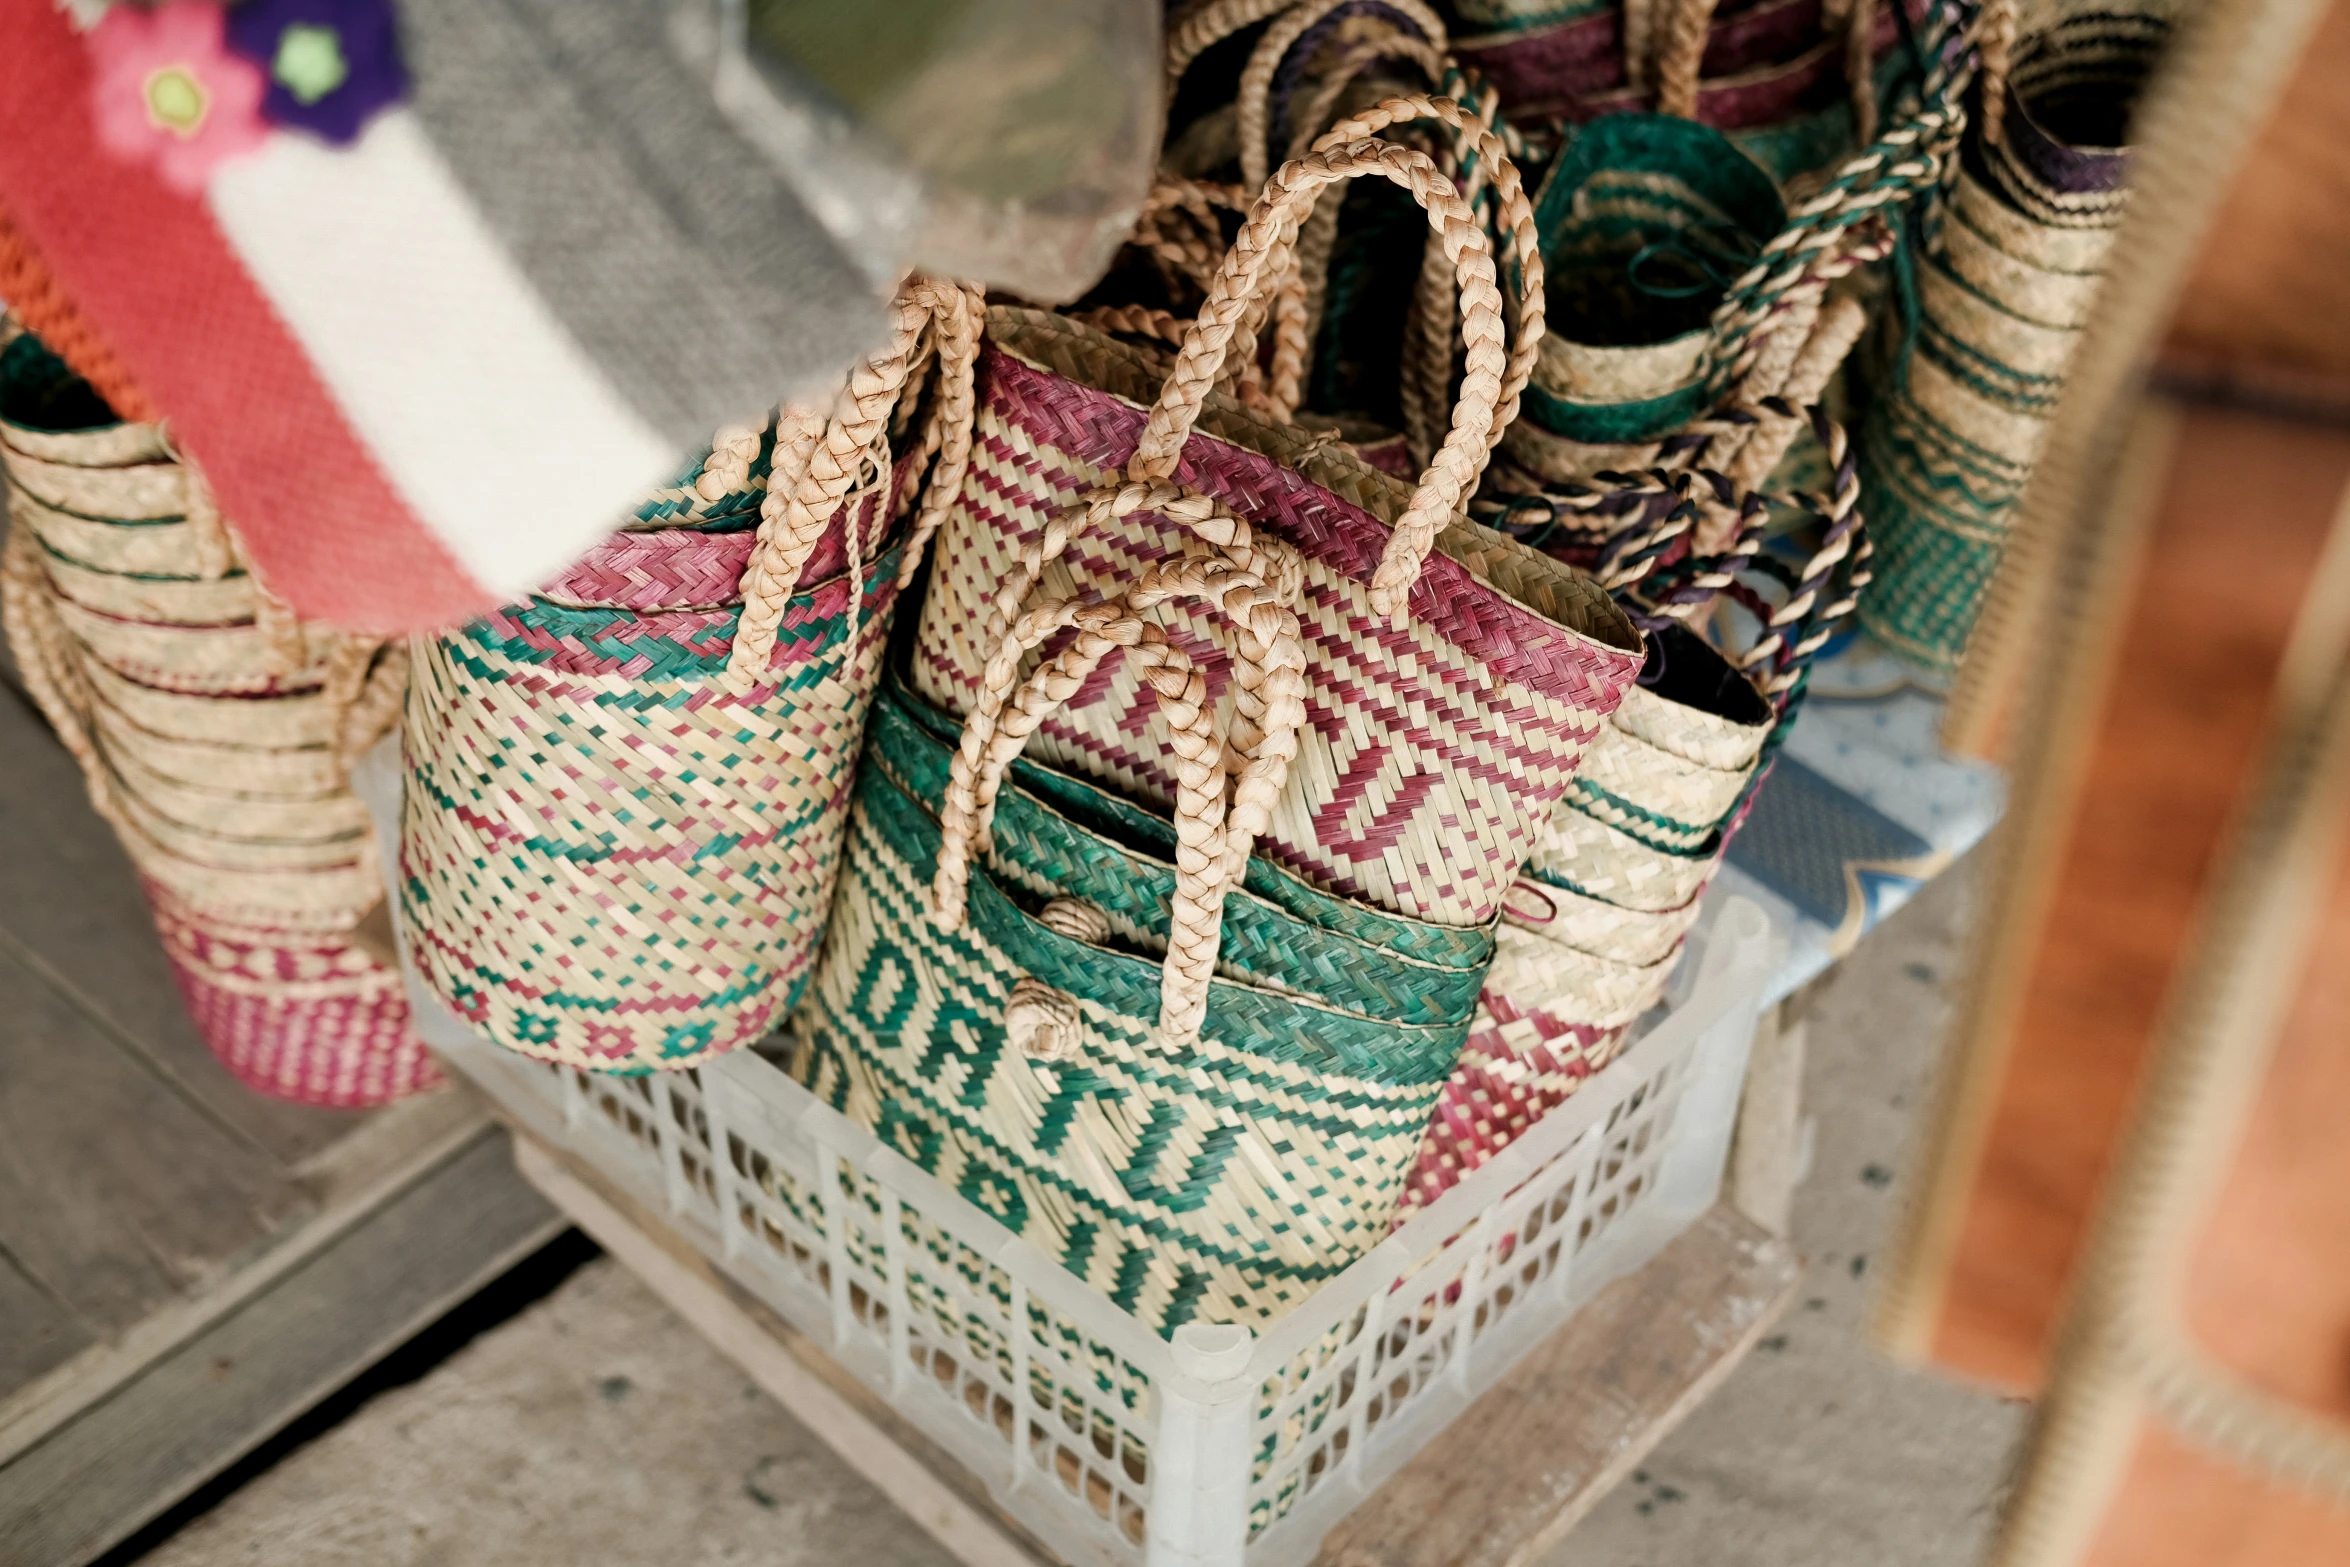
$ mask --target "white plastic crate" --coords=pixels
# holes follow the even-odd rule
[[[1751,901],[1729,898],[1699,922],[1667,1008],[1576,1096],[1297,1308],[1259,1329],[1190,1324],[1167,1342],[748,1049],[688,1072],[621,1079],[542,1065],[487,1044],[408,976],[420,1032],[454,1067],[542,1140],[587,1161],[757,1295],[986,1483],[996,1504],[1071,1563],[1107,1567],[1291,1567],[1308,1562],[1336,1522],[1609,1281],[1641,1266],[1717,1199],[1757,1013],[1776,945],[1769,921]],[[397,760],[379,749],[358,780],[391,844],[397,823]]]

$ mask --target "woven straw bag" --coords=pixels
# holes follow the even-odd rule
[[[436,1082],[395,973],[351,937],[382,894],[371,825],[347,784],[348,761],[394,720],[406,666],[402,652],[296,623],[258,588],[195,470],[175,458],[159,426],[123,422],[29,334],[0,350],[0,463],[7,471],[11,520],[4,573],[7,631],[29,691],[82,767],[93,803],[115,829],[137,869],[181,993],[208,1047],[245,1083],[276,1096],[335,1106],[377,1105]]]
[[[1862,430],[1864,497],[1882,552],[1877,581],[1861,604],[1861,622],[1880,640],[1933,670],[1955,670],[1992,576],[2096,293],[2124,204],[2127,114],[2170,36],[2167,22],[2154,16],[2098,13],[2068,17],[2021,46],[2010,80],[1999,133],[1971,136],[1952,191],[1917,268],[1915,324],[1904,333]]]
[[[1615,704],[1637,665],[1637,635],[1592,581],[1455,515],[1455,507],[1483,465],[1501,409],[1530,353],[1505,354],[1503,313],[1482,229],[1425,155],[1364,138],[1285,165],[1255,208],[1169,375],[1143,354],[1062,319],[1028,311],[991,311],[971,480],[946,520],[916,639],[914,678],[925,698],[952,711],[968,710],[1005,625],[1039,576],[1054,593],[1121,586],[1151,562],[1200,546],[1203,517],[1223,505],[1303,557],[1303,617],[1321,655],[1309,673],[1317,719],[1264,843],[1273,859],[1328,890],[1439,923],[1473,926],[1488,922],[1599,721]],[[1415,489],[1299,429],[1277,425],[1211,390],[1238,331],[1259,311],[1272,315],[1280,382],[1304,359],[1282,282],[1294,254],[1290,239],[1322,189],[1359,173],[1379,173],[1415,192],[1454,251],[1471,349],[1459,407],[1443,446]],[[1161,806],[1173,796],[1168,725],[1139,702],[1137,678],[1123,669],[1100,680],[1038,738],[1039,756]],[[1170,634],[1205,652],[1214,679],[1230,656],[1228,627],[1179,603],[1167,607]]]
[[[1807,666],[1847,617],[1868,581],[1870,550],[1858,513],[1856,465],[1840,427],[1814,416],[1834,479],[1810,559],[1791,572],[1781,601],[1766,602],[1740,582],[1768,508],[1761,496],[1747,496],[1740,509],[1750,526],[1724,555],[1680,560],[1620,585],[1652,642],[1643,678],[1611,717],[1506,906],[1481,1009],[1415,1167],[1407,1211],[1434,1199],[1568,1096],[1621,1048],[1631,1024],[1660,1001],[1702,897],[1800,700]],[[1662,612],[1705,607],[1718,592],[1738,595],[1760,618],[1759,635],[1733,660]],[[1685,493],[1670,529],[1696,526],[1689,481],[1660,479]],[[1624,545],[1660,559],[1656,529]]]
[[[1409,933],[1472,960],[1464,967],[1405,962],[1392,940],[1375,944],[1357,919],[1366,912],[1289,880],[1293,902],[1249,904],[1251,839],[1272,816],[1306,714],[1293,572],[1256,542],[1249,557],[1290,578],[1276,589],[1220,551],[1143,569],[1124,600],[1038,596],[993,663],[958,748],[944,769],[901,726],[879,725],[858,788],[849,864],[816,986],[795,1020],[794,1072],[851,1115],[1163,1334],[1189,1321],[1250,1321],[1278,1312],[1326,1281],[1384,1235],[1421,1130],[1460,1045],[1489,949],[1464,933],[1376,916],[1389,938]],[[1092,853],[1110,861],[1079,877],[1050,839],[1068,840],[1078,825],[1005,771],[1017,752],[1113,657],[1141,666],[1185,763],[1172,819],[1160,818],[1173,863],[1094,834]],[[1232,682],[1247,696],[1220,735],[1203,672],[1174,631],[1144,616],[1179,603],[1203,605],[1233,624]],[[1016,675],[1022,649],[1061,648],[1024,681]]]
[[[829,417],[788,411],[762,431],[726,431],[697,468],[639,506],[636,527],[614,534],[530,598],[419,646],[404,730],[407,778],[401,847],[402,915],[418,973],[442,999],[495,1042],[536,1058],[623,1075],[686,1066],[764,1035],[797,999],[815,960],[839,863],[850,783],[912,539],[894,522],[932,452],[952,485],[978,320],[967,292],[921,281],[899,297],[891,349],[856,372]],[[933,359],[941,369],[930,418],[917,432],[908,388]]]

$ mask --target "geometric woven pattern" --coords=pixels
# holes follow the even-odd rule
[[[1188,1321],[1253,1322],[1280,1311],[1347,1266],[1386,1234],[1422,1132],[1463,1041],[1464,1025],[1403,1025],[1220,975],[1209,986],[1205,1026],[1196,1041],[1176,1045],[1159,1031],[1160,959],[1066,935],[1029,911],[1037,898],[975,865],[963,927],[944,933],[926,911],[940,843],[936,797],[919,799],[904,786],[921,771],[892,761],[905,732],[882,725],[851,816],[849,854],[819,975],[793,1019],[795,1076],[830,1103],[1164,1335]],[[1011,1045],[1003,1019],[1020,981],[1038,981],[1073,1001],[1082,1039],[1074,1049],[1035,1057]]]
[[[1661,1000],[1702,894],[1717,868],[1777,723],[1769,703],[1714,650],[1690,633],[1670,628],[1658,635],[1666,690],[1635,686],[1592,747],[1573,791],[1559,806],[1530,869],[1505,904],[1496,957],[1469,1040],[1415,1168],[1409,1204],[1430,1202],[1566,1098],[1619,1049],[1631,1024]]]
[[[401,846],[402,917],[418,972],[453,1009],[498,1043],[538,1058],[619,1073],[675,1068],[760,1037],[796,999],[817,953],[837,871],[851,779],[896,597],[897,546],[853,571],[802,584],[787,606],[766,681],[742,697],[721,687],[741,611],[739,586],[723,607],[639,610],[527,600],[417,647],[405,728],[407,779]],[[744,536],[677,528],[658,535],[616,534],[607,547],[621,569],[592,557],[565,574],[575,582],[603,580],[612,598],[642,595],[646,538],[658,538],[684,581],[710,575],[684,558],[696,548],[725,555],[739,578]],[[864,526],[879,509],[870,497],[847,506],[830,531],[843,534],[852,512]]]
[[[1590,740],[1638,670],[1637,636],[1590,580],[1463,522],[1446,530],[1413,591],[1401,630],[1369,609],[1369,582],[1409,488],[1333,450],[1304,463],[1298,438],[1230,406],[1211,407],[1174,477],[1296,548],[1306,567],[1299,613],[1307,643],[1308,727],[1260,852],[1332,892],[1431,921],[1471,927],[1489,922]],[[958,713],[971,707],[989,648],[980,646],[1001,584],[1050,516],[1115,474],[1132,454],[1159,379],[1108,342],[1054,317],[991,311],[971,472],[941,532],[917,641],[913,678],[925,698]],[[1165,722],[1127,666],[1105,668],[1037,733],[1034,754],[1156,805],[1171,801],[1174,770]],[[1086,531],[1044,576],[1047,591],[1115,590],[1151,563],[1184,552],[1186,531],[1146,511]],[[1191,656],[1220,698],[1227,678],[1222,617],[1176,602],[1159,611],[1172,641]]]
[[[229,1070],[249,1086],[275,1096],[328,1107],[357,1108],[380,1105],[436,1084],[442,1079],[409,1022],[409,1010],[398,974],[370,954],[337,935],[239,926],[194,912],[152,881],[141,881],[181,995],[206,1043]]]

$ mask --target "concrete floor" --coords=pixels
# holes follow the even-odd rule
[[[535,1307],[475,1341],[419,1382],[378,1396],[143,1557],[146,1567],[226,1567],[297,1562],[313,1567],[697,1567],[721,1563],[943,1565],[948,1556],[611,1262],[597,1260]],[[1814,1167],[1798,1199],[1795,1237],[1810,1261],[1805,1290],[1788,1317],[1731,1379],[1557,1550],[1550,1567],[1962,1567],[1983,1556],[2023,1426],[2021,1407],[1884,1362],[1864,1340],[1876,1258],[1896,1217],[1901,1177],[1962,962],[1978,867],[1966,865],[1943,878],[1827,980],[1812,1010],[1806,1104],[1818,1120]]]

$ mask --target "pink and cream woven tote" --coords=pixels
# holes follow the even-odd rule
[[[4,579],[7,631],[29,691],[82,767],[91,797],[136,865],[181,994],[208,1047],[247,1085],[283,1098],[336,1107],[377,1106],[439,1079],[413,1030],[399,977],[351,935],[383,894],[371,824],[347,783],[348,761],[394,721],[406,663],[401,651],[296,622],[263,593],[213,509],[200,475],[175,457],[158,426],[118,422],[33,339],[19,336],[0,355],[0,464],[7,469],[10,517]]]
[[[1366,137],[1336,142],[1280,169],[1252,211],[1173,365],[1059,316],[1008,307],[989,311],[971,472],[947,513],[916,639],[913,674],[922,695],[953,712],[970,710],[989,656],[1038,575],[1052,593],[1116,592],[1152,562],[1198,548],[1205,515],[1216,506],[1294,547],[1305,566],[1300,612],[1312,657],[1308,728],[1288,787],[1259,846],[1268,856],[1331,891],[1426,920],[1469,927],[1490,921],[1590,741],[1638,671],[1640,637],[1593,579],[1470,522],[1457,511],[1509,413],[1540,332],[1538,289],[1506,353],[1504,313],[1487,236],[1426,154]],[[1451,257],[1461,300],[1467,368],[1448,434],[1416,486],[1397,481],[1329,440],[1268,417],[1213,389],[1258,319],[1291,320],[1286,289],[1298,226],[1328,186],[1373,173],[1414,192]],[[1164,807],[1176,774],[1166,727],[1131,674],[1107,670],[1037,734],[1035,754]],[[1170,635],[1199,661],[1221,701],[1229,678],[1229,629],[1179,603],[1162,610]]]

